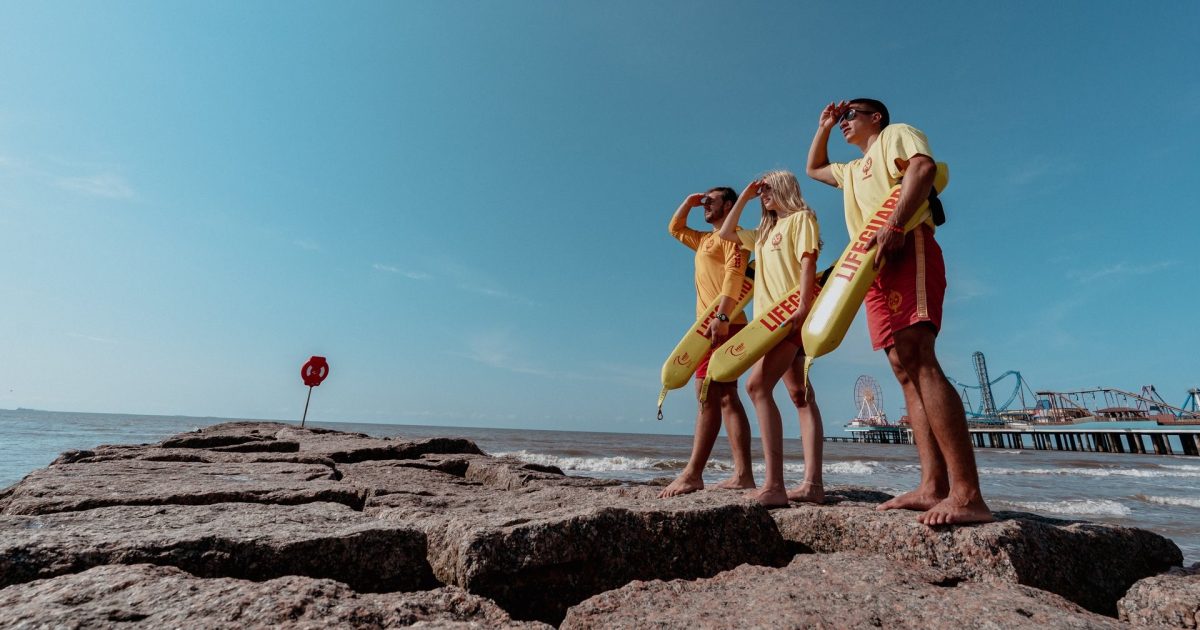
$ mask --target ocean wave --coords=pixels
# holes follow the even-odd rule
[[[1200,498],[1194,497],[1174,497],[1146,495],[1138,494],[1133,498],[1149,503],[1168,506],[1179,506],[1196,508],[1200,508]]]
[[[829,474],[860,475],[870,475],[874,474],[879,465],[875,462],[871,462],[858,460],[853,461],[837,462],[823,465],[823,472]]]
[[[1161,469],[1096,468],[1069,467],[1065,468],[1032,468],[1028,469],[985,467],[979,469],[980,474],[1003,475],[1055,475],[1097,477],[1111,477],[1109,476],[1144,478],[1179,477],[1200,477],[1200,467],[1184,466],[1165,466]]]
[[[686,461],[676,460],[666,460],[644,457],[639,458],[618,456],[608,457],[582,457],[558,456],[520,450],[522,451],[494,453],[498,456],[511,456],[527,462],[543,465],[556,466],[564,470],[595,472],[634,471],[669,471],[682,469],[686,465]]]
[[[783,467],[785,474],[803,474],[805,467],[803,463],[785,463]],[[756,473],[765,474],[766,470],[766,466],[765,462],[759,461],[752,464],[752,470]]]
[[[507,452],[496,452],[496,456],[509,456],[535,464],[555,466],[567,471],[592,472],[659,472],[670,473],[681,471],[687,464],[687,460],[620,456],[598,457],[554,455],[520,450]],[[879,466],[876,462],[854,460],[823,464],[824,474],[853,475],[872,475]],[[705,470],[709,472],[730,472],[735,469],[731,461],[713,458],[707,463]],[[784,462],[784,473],[788,475],[802,475],[806,469],[802,462]],[[765,462],[759,460],[752,465],[753,471],[761,475],[766,473]]]
[[[1019,501],[1004,501],[1004,503],[1015,508],[1036,512],[1067,515],[1127,516],[1133,513],[1131,509],[1117,501],[1109,500],[1087,500],[1040,501],[1023,502]]]
[[[1187,471],[1200,472],[1200,466],[1196,465],[1173,465],[1165,464],[1161,467],[1176,470]]]

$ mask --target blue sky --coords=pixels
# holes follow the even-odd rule
[[[1200,381],[1195,191],[1200,102],[1197,2],[895,3],[525,2],[78,2],[0,3],[0,348],[0,406],[85,411],[292,419],[300,416],[306,391],[297,371],[310,354],[328,356],[332,376],[314,392],[310,418],[317,420],[671,433],[691,431],[695,403],[689,389],[668,396],[665,422],[654,421],[659,366],[693,316],[692,256],[666,234],[666,222],[685,194],[718,185],[741,186],[766,169],[801,170],[820,110],[830,100],[868,95],[888,102],[894,120],[922,128],[952,172],[940,242],[946,252],[950,286],[939,353],[949,375],[971,382],[971,352],[984,351],[993,374],[1018,369],[1035,389],[1155,386],[1175,405]],[[861,314],[840,350],[816,362],[813,378],[831,433],[853,415],[852,385],[861,373],[881,381],[888,414],[899,416],[901,400],[881,354],[871,352]],[[802,189],[821,221],[828,265],[847,243],[839,192],[801,176]],[[834,135],[832,159],[851,160],[855,151]]]

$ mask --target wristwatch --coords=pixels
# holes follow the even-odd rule
[[[725,322],[729,322],[729,318],[726,314],[722,313],[717,313],[716,317],[718,321]]]

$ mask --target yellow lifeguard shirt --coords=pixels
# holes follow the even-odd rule
[[[865,225],[903,175],[895,159],[909,160],[915,155],[920,154],[933,158],[926,136],[920,131],[906,124],[891,124],[884,128],[879,136],[863,157],[846,163],[830,163],[832,174],[838,185],[844,192],[845,217],[848,231],[852,238],[861,233]],[[935,226],[927,209],[922,219],[932,230]]]
[[[720,296],[730,297],[735,300],[742,287],[742,279],[745,274],[748,263],[748,258],[737,244],[721,239],[715,232],[703,232],[673,224],[668,225],[670,234],[686,246],[696,251],[695,262],[695,283],[697,298],[696,306],[697,318],[704,316],[709,305]],[[746,323],[745,311],[728,314],[732,323]]]
[[[759,229],[738,230],[737,234],[744,248],[753,251],[757,262],[754,292],[754,317],[758,318],[777,301],[793,290],[800,282],[800,260],[803,255],[811,253],[815,256],[819,251],[820,237],[817,219],[813,211],[798,211],[778,221],[761,243],[758,238]]]

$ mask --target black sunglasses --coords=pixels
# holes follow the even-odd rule
[[[853,121],[859,114],[868,115],[878,113],[870,110],[864,110],[849,108],[837,119],[839,123],[843,121]]]

